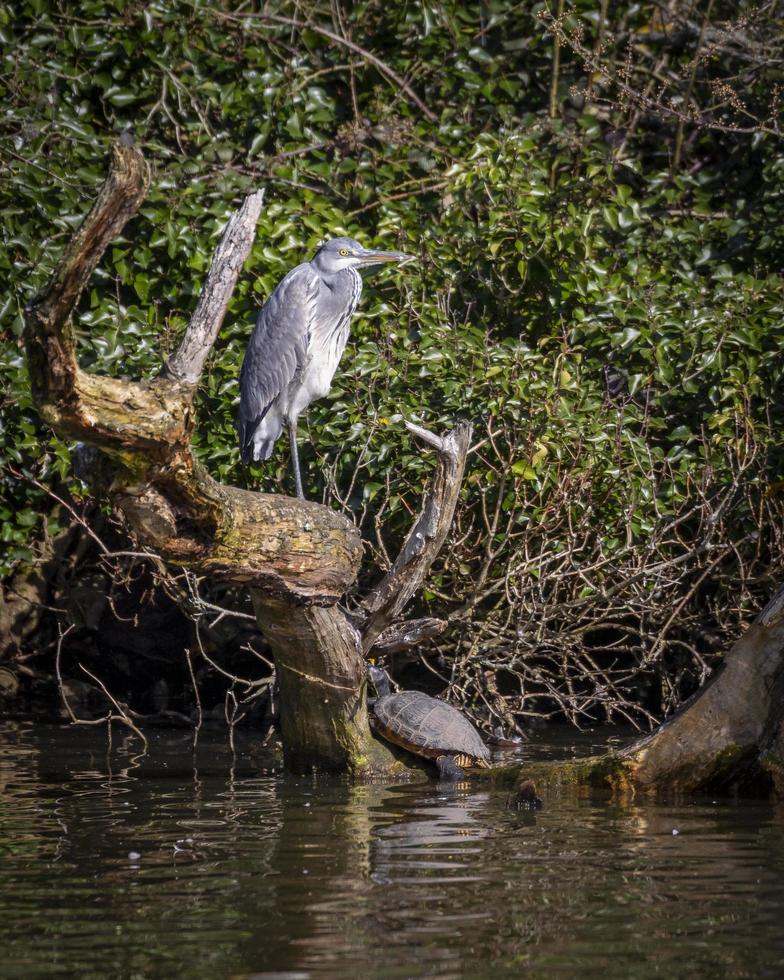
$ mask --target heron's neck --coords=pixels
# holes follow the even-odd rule
[[[347,289],[352,292],[357,286],[361,292],[363,283],[361,275],[353,268],[350,267],[334,273],[319,273],[323,282],[330,291],[343,291]]]

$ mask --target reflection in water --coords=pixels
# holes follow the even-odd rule
[[[109,756],[98,732],[7,725],[0,728],[0,910],[3,916],[4,948],[0,976],[271,977],[426,977],[539,976],[543,977],[780,976],[784,967],[784,827],[779,810],[765,804],[707,800],[685,806],[618,805],[566,795],[548,798],[542,811],[508,811],[504,792],[434,785],[364,786],[263,774],[273,763],[248,749],[233,757],[222,742],[205,738],[194,758],[188,736],[157,736],[145,758],[134,757],[135,743],[117,744]]]

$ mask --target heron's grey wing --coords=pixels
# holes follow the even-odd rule
[[[286,390],[305,365],[310,328],[313,318],[318,292],[318,279],[308,263],[296,267],[283,278],[261,309],[246,352],[240,376],[240,403],[238,425],[241,456],[245,463],[252,461],[254,433],[277,397]]]

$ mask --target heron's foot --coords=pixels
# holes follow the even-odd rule
[[[457,782],[463,780],[466,775],[465,771],[458,765],[451,756],[441,756],[436,759],[436,764],[439,774],[439,780],[446,782]]]

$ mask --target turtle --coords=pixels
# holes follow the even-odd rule
[[[421,692],[409,690],[391,694],[389,677],[385,671],[371,665],[368,674],[379,696],[373,705],[375,728],[384,738],[416,755],[434,760],[442,780],[456,781],[464,777],[464,768],[473,767],[489,768],[490,753],[473,724],[457,708]]]

